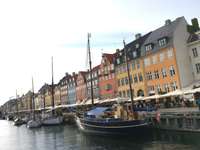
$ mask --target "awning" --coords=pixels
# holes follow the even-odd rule
[[[161,95],[159,95],[155,94],[157,95],[147,96],[149,97],[144,97],[143,100],[146,100],[157,99],[161,97]]]

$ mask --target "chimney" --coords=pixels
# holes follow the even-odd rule
[[[67,71],[65,74],[65,76],[68,76],[69,75]]]
[[[169,19],[168,18],[165,22],[165,25],[167,25],[171,24],[171,20]]]
[[[140,38],[141,37],[141,33],[137,33],[135,36],[135,38],[136,40]]]
[[[72,74],[75,78],[76,73],[74,72]]]

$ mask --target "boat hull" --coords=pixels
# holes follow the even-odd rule
[[[84,119],[82,119],[78,117],[76,118],[76,122],[78,126],[81,131],[89,133],[102,134],[123,134],[127,135],[128,134],[132,134],[137,135],[135,134],[140,134],[140,135],[144,133],[145,134],[149,129],[149,124],[144,120],[139,120],[121,121],[95,121]]]
[[[46,118],[42,120],[42,125],[58,125],[63,123],[63,117],[59,116],[60,117],[52,117]]]
[[[28,128],[37,128],[41,126],[41,122],[39,121],[34,120],[30,120],[29,122],[28,120],[27,127]]]
[[[24,124],[24,121],[21,119],[18,118],[14,120],[13,125],[18,126],[20,126]]]

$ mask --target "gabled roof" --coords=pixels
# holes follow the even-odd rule
[[[200,36],[197,34],[190,34],[190,35],[187,42],[189,43],[193,43],[192,42],[200,40]]]
[[[99,69],[100,67],[100,65],[98,65],[94,67],[93,66],[92,71],[95,71]]]
[[[185,21],[185,18],[184,17],[180,17],[166,25],[163,26],[151,32],[151,33],[145,41],[143,46],[142,49],[142,55],[143,55],[147,54],[145,53],[145,45],[152,44],[153,44],[153,48],[152,50],[153,52],[159,50],[161,48],[163,48],[168,47],[173,45],[173,39],[174,31],[175,31],[177,26],[179,22],[184,19]],[[167,39],[167,44],[165,46],[161,47],[159,47],[158,42],[158,40],[163,38],[166,37]]]
[[[129,59],[129,60],[133,60],[134,59],[140,57],[141,53],[141,48],[143,44],[148,37],[151,33],[151,32],[148,33],[142,36],[127,44],[126,45],[127,54]],[[124,61],[124,49],[120,50],[117,50],[116,54],[115,52],[116,58],[120,58],[120,63],[119,65],[123,63],[124,63],[125,59]],[[137,55],[135,58],[133,58],[133,51],[136,51]],[[115,63],[117,65],[118,65],[116,61]],[[136,46],[138,43],[138,47]]]
[[[114,62],[115,54],[116,53],[112,54],[104,53],[103,52],[102,57],[106,57],[110,63],[113,63]]]

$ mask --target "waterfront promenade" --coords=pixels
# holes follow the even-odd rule
[[[200,112],[198,108],[199,107],[181,107],[177,108],[162,108],[157,110],[161,113],[177,113],[192,112]]]

